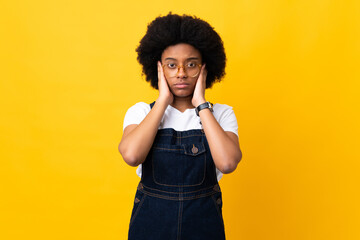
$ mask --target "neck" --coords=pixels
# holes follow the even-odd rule
[[[192,99],[192,94],[191,96],[185,97],[178,97],[174,96],[174,100],[173,101],[171,104],[171,106],[177,109],[182,112],[183,112],[187,109],[194,108],[191,101]]]

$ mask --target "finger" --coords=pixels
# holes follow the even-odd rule
[[[206,70],[206,64],[203,64],[201,68],[201,72],[202,71]]]
[[[163,68],[160,62],[158,62],[158,66],[160,77],[161,79],[165,79],[165,77],[164,73]]]
[[[202,71],[205,79],[206,79],[207,73],[206,64],[204,64],[202,68]]]
[[[206,67],[206,63],[204,63],[202,67],[202,69],[205,69]]]
[[[158,76],[158,80],[160,80],[161,73],[160,75],[161,68],[160,65],[160,61],[158,61],[157,64]]]
[[[201,69],[200,73],[199,78],[202,83],[205,83],[206,82],[207,72],[206,68],[206,64],[204,64],[201,68]]]
[[[200,73],[199,75],[203,75],[204,73],[205,71],[206,73],[206,64],[205,64],[201,66]]]
[[[160,73],[162,69],[160,61],[158,61],[158,70]]]

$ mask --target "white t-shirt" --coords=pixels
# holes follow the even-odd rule
[[[169,105],[165,111],[165,112],[159,126],[159,129],[172,128],[177,131],[183,131],[195,129],[202,129],[202,125],[200,123],[200,118],[196,114],[194,109],[187,109],[183,112],[181,112],[177,109]],[[238,137],[238,126],[237,122],[236,117],[233,110],[230,106],[223,104],[213,104],[213,110],[214,110],[213,114],[215,118],[224,131],[229,131],[235,133]],[[149,103],[139,102],[129,108],[125,116],[123,125],[123,129],[132,124],[140,124],[141,122],[151,110]],[[142,169],[142,164],[140,164],[137,169],[136,172],[139,177],[141,177]],[[216,168],[217,179],[220,180],[223,174]]]

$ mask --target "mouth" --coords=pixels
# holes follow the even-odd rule
[[[177,88],[186,88],[190,86],[188,85],[190,84],[186,83],[180,82],[182,83],[177,83],[173,85]]]

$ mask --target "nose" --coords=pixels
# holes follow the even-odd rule
[[[179,78],[183,78],[187,77],[186,74],[185,68],[183,66],[179,66],[177,76]]]

